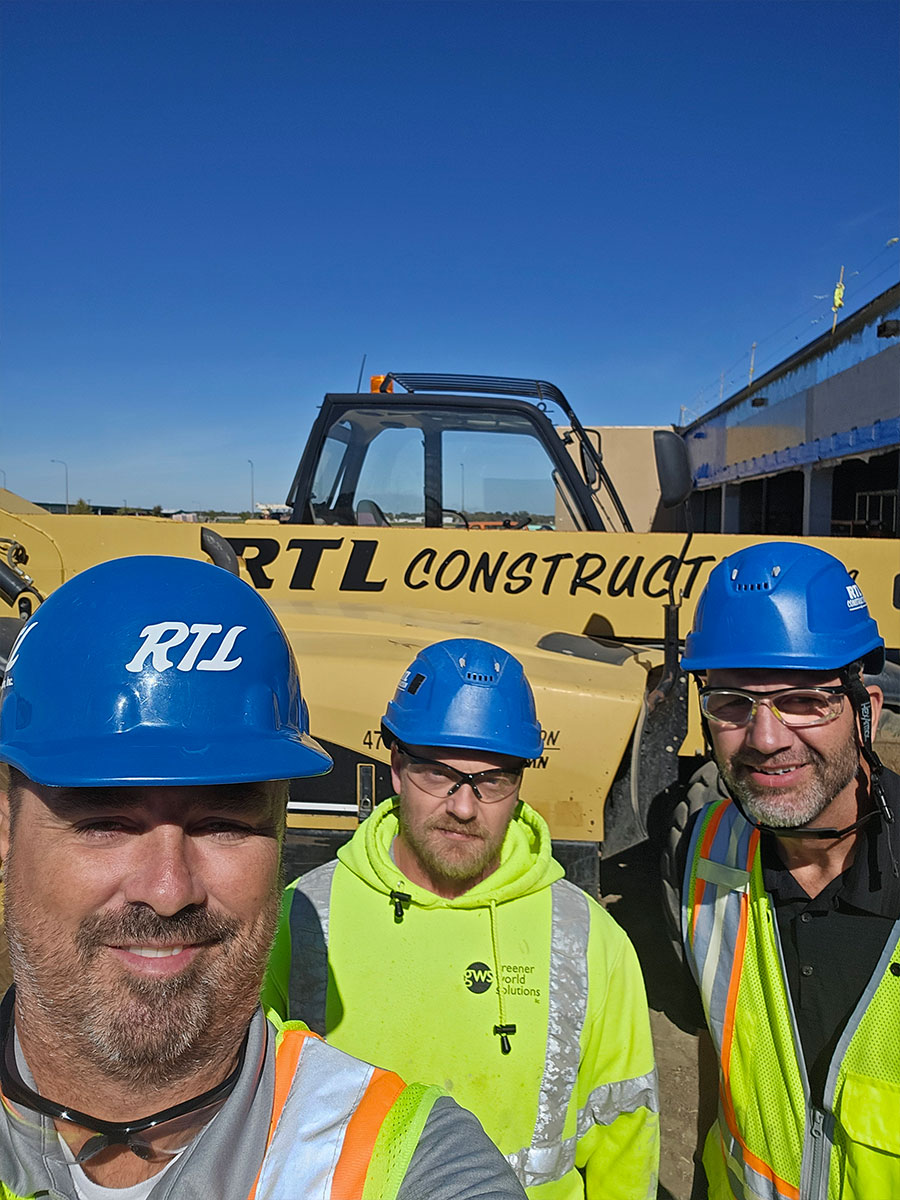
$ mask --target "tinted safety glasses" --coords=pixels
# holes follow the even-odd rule
[[[16,1061],[13,1025],[14,988],[10,988],[0,1007],[0,1033],[4,1042],[0,1058],[0,1084],[5,1111],[18,1125],[39,1130],[40,1124],[18,1110],[17,1104],[58,1122],[58,1132],[74,1151],[76,1162],[83,1164],[110,1146],[123,1145],[144,1161],[167,1161],[182,1150],[218,1112],[234,1089],[240,1075],[247,1049],[247,1034],[243,1040],[235,1068],[220,1084],[192,1099],[137,1120],[126,1122],[106,1121],[60,1104],[34,1091],[22,1078]],[[75,1154],[74,1149],[85,1133],[90,1135]]]
[[[409,777],[420,789],[433,796],[444,798],[451,796],[465,784],[469,785],[477,798],[484,803],[500,802],[512,795],[521,782],[525,761],[511,768],[493,769],[472,773],[466,773],[440,761],[415,755],[403,743],[395,741],[397,748],[407,761],[406,769]]]

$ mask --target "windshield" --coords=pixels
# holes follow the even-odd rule
[[[406,526],[545,529],[582,527],[574,517],[576,510],[545,443],[546,434],[526,414],[446,408],[399,409],[366,406],[346,409],[329,430],[324,440],[312,487],[312,510],[316,523]]]

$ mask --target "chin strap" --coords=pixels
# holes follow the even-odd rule
[[[884,768],[882,763],[872,745],[873,725],[872,704],[871,697],[862,680],[859,663],[854,663],[841,672],[841,678],[847,690],[847,694],[858,718],[861,736],[861,753],[869,767],[871,776],[870,787],[876,806],[884,820],[891,825],[894,821],[894,814],[888,803],[881,778]]]
[[[826,827],[776,827],[760,822],[750,815],[737,797],[729,792],[729,797],[743,817],[752,825],[761,831],[772,834],[780,838],[796,838],[826,840],[838,840],[857,830],[874,817],[883,815],[880,808],[873,808],[853,823],[841,829]],[[897,865],[891,848],[891,855],[895,876],[897,873]]]

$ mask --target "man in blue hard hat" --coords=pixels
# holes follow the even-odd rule
[[[250,586],[215,566],[178,558],[142,557],[113,561],[85,571],[54,592],[25,625],[9,658],[0,698],[0,760],[9,765],[10,784],[0,799],[0,850],[4,865],[6,922],[14,980],[0,1007],[0,1198],[11,1200],[53,1195],[61,1200],[249,1200],[304,1200],[522,1197],[518,1182],[474,1118],[440,1093],[349,1057],[299,1028],[267,1022],[257,999],[282,895],[280,862],[289,778],[324,773],[332,761],[311,737],[291,648],[268,606]]]
[[[883,670],[883,642],[860,589],[837,558],[809,545],[776,542],[749,547],[725,559],[710,574],[684,651],[683,668],[698,675],[703,720],[719,771],[711,803],[700,811],[682,844],[682,922],[685,953],[698,989],[719,1069],[719,1112],[706,1140],[702,1161],[708,1194],[715,1198],[875,1198],[900,1194],[900,778],[883,768],[872,746],[883,695],[862,676]]]
[[[544,820],[518,797],[524,770],[541,752],[541,732],[530,687],[518,659],[494,644],[473,639],[452,639],[424,647],[404,674],[382,720],[397,795],[381,804],[332,861],[289,887],[263,997],[283,1017],[301,1018],[335,1045],[385,1066],[439,1083],[474,1113],[513,1166],[530,1195],[545,1200],[655,1197],[658,1149],[656,1084],[646,1002],[638,961],[623,931],[596,902],[563,879]]]

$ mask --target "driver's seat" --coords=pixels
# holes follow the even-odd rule
[[[371,499],[363,499],[356,504],[356,521],[358,526],[370,526],[389,527],[390,523],[378,503]]]

